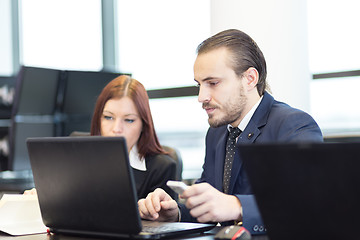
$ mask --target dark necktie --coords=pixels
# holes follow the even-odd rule
[[[231,171],[234,157],[235,153],[236,142],[236,138],[240,135],[241,131],[238,127],[234,128],[230,127],[230,132],[228,136],[226,147],[226,153],[225,157],[224,168],[223,183],[224,193],[228,193],[229,185],[230,185]]]

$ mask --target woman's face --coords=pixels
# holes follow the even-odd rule
[[[137,109],[135,105],[132,100],[128,97],[124,97],[119,99],[111,99],[106,102],[101,118],[101,136],[123,136],[126,140],[128,148],[129,152],[137,142],[139,138],[142,131],[142,121],[140,117]]]

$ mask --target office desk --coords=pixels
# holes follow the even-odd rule
[[[0,233],[0,240],[105,240],[103,239],[110,240],[108,239],[114,240],[114,238],[104,238],[82,237],[65,235],[41,234],[32,235],[18,236],[15,237],[7,235],[3,233]],[[179,240],[191,239],[194,240],[213,240],[215,234],[223,227],[215,227],[213,230],[206,232],[202,234],[193,234],[184,236],[177,238],[172,238],[170,239]],[[252,236],[252,240],[269,240],[269,238],[265,235],[259,235],[255,236]]]

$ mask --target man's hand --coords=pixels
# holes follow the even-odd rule
[[[178,216],[179,211],[178,207],[177,202],[170,197],[163,189],[158,188],[153,192],[148,194],[148,196],[144,199],[140,199],[138,202],[139,213],[141,218],[149,220],[166,221],[178,221],[179,215]]]
[[[186,207],[190,209],[190,214],[194,217],[200,222],[220,222],[234,220],[241,220],[241,204],[239,200],[234,196],[225,194],[219,191],[207,183],[201,183],[199,184],[195,184],[186,189],[180,197],[186,199]]]

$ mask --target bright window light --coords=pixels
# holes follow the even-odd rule
[[[33,1],[22,0],[20,3],[20,14],[21,18],[20,22],[21,26],[22,60],[23,65],[51,68],[79,70],[92,70],[96,71],[102,69],[102,47],[101,4],[101,0],[50,0],[31,0]]]
[[[117,5],[118,31],[119,52],[118,55],[119,70],[122,72],[129,72],[133,74],[133,77],[143,83],[147,89],[151,89],[172,87],[194,85],[193,74],[193,65],[196,54],[195,50],[198,44],[205,39],[210,36],[210,0],[178,0],[174,1],[162,0],[154,0],[150,1],[146,0],[118,0]]]
[[[311,73],[329,73],[356,70],[360,70],[360,63],[359,59],[360,51],[360,31],[358,31],[358,24],[360,21],[360,16],[358,12],[360,8],[360,2],[353,0],[346,0],[340,1],[330,0],[316,0],[312,1],[307,1],[308,7],[309,51]],[[336,132],[351,132],[360,130],[360,110],[358,106],[357,90],[360,88],[360,77],[344,77],[340,78],[317,79],[312,81],[311,86],[311,113],[319,124],[324,134]]]
[[[359,59],[360,51],[360,33],[359,29],[360,16],[359,12],[360,6],[360,1],[352,0],[344,0],[340,1],[328,0],[313,0],[307,1],[308,7],[309,52],[310,62],[310,69],[312,73],[324,73],[360,69],[360,63]]]
[[[0,58],[0,76],[10,76],[14,74],[13,72],[12,59],[13,59],[12,54],[12,47],[11,24],[11,4],[10,0],[2,0],[0,3]],[[0,82],[0,86],[1,88],[1,84]]]
[[[205,39],[210,36],[210,0],[155,0],[151,1],[145,0],[118,0],[117,4],[118,40],[119,45],[118,58],[118,68],[120,72],[129,72],[136,79],[143,83],[146,89],[172,88],[182,86],[194,86],[193,65],[196,55],[196,47]],[[181,97],[179,98],[153,99],[150,102],[155,125],[161,144],[177,148],[180,152],[183,160],[183,179],[190,179],[199,178],[202,171],[202,165],[204,161],[205,149],[205,136],[208,128],[207,117],[196,97]]]

